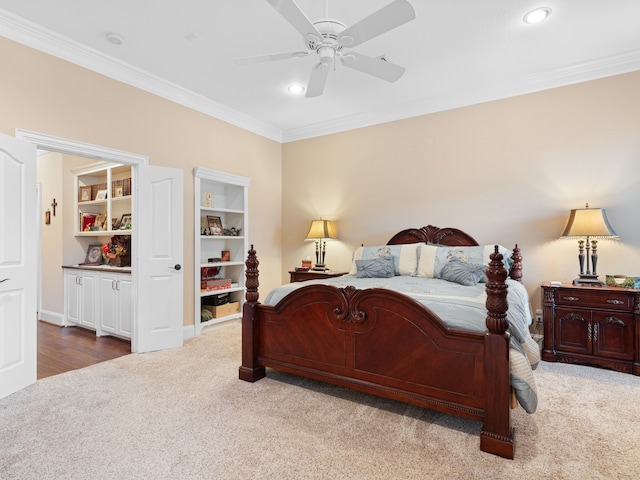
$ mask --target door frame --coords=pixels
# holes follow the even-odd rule
[[[15,129],[15,138],[22,140],[35,145],[37,149],[94,159],[101,161],[106,161],[123,164],[130,165],[134,171],[133,175],[137,177],[137,167],[141,165],[149,165],[149,160],[148,156],[123,151],[111,148],[63,138],[22,129]],[[138,210],[138,203],[135,196],[132,199],[132,215],[137,216]],[[41,267],[38,267],[38,295],[41,295],[42,287]],[[135,308],[133,314],[133,325],[137,324]],[[38,253],[41,249],[41,234],[38,241],[40,246]],[[132,338],[132,351],[135,344],[133,336]],[[132,281],[135,274],[132,270]],[[135,328],[133,334],[136,335]],[[131,235],[135,235],[134,231]]]

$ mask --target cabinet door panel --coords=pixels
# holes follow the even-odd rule
[[[67,323],[80,324],[80,297],[81,289],[78,283],[78,276],[74,273],[65,273],[65,319]]]
[[[116,280],[114,275],[103,275],[100,280],[101,306],[100,333],[116,333],[116,324],[117,320],[116,305],[117,299]]]
[[[591,320],[590,316],[590,312],[570,309],[562,309],[558,308],[556,312],[556,330],[557,334],[556,341],[556,349],[567,352],[587,354],[591,354],[590,324]]]
[[[132,284],[130,276],[126,275],[120,275],[118,281],[118,289],[119,303],[118,307],[119,313],[118,312],[119,322],[118,333],[131,339],[132,333],[132,328],[133,324],[132,319],[133,314],[132,293]]]
[[[594,312],[593,316],[594,334],[594,355],[618,359],[633,360],[633,315],[629,314],[613,314],[601,312]]]
[[[81,324],[88,327],[96,328],[96,314],[97,304],[96,306],[97,278],[93,275],[83,275],[81,279],[82,285],[82,311]]]

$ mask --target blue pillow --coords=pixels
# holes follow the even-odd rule
[[[356,278],[387,278],[395,276],[395,266],[394,257],[380,257],[380,258],[357,260],[355,260],[357,270],[356,273]]]
[[[475,285],[484,279],[485,275],[485,266],[480,264],[465,262],[456,257],[452,257],[442,268],[438,277],[445,280],[467,286]]]

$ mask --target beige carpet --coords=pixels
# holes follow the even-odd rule
[[[240,358],[240,325],[236,323],[211,328],[178,350],[128,356],[46,379],[0,401],[0,477],[4,479],[411,479],[423,478],[448,479],[640,479],[640,378],[590,367],[542,363],[536,375],[541,399],[537,413],[529,416],[520,409],[514,411],[513,422],[516,429],[516,459],[511,461],[480,452],[478,423],[272,371],[254,385],[236,379]]]

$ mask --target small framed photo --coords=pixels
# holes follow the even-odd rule
[[[91,186],[80,186],[78,192],[78,201],[81,202],[90,201],[91,199]]]
[[[207,216],[207,222],[209,229],[211,235],[215,235],[220,236],[224,235],[221,219],[219,216]]]
[[[105,200],[107,197],[107,190],[105,189],[103,190],[99,190],[97,191],[95,200]]]
[[[123,214],[120,220],[119,229],[122,230],[127,230],[132,228],[132,216],[129,212],[128,214]]]
[[[116,188],[115,186],[114,197],[122,197],[123,195],[123,187],[121,186],[117,186]]]
[[[100,265],[103,263],[102,250],[102,244],[90,244],[87,249],[86,256],[84,261],[81,265]]]

